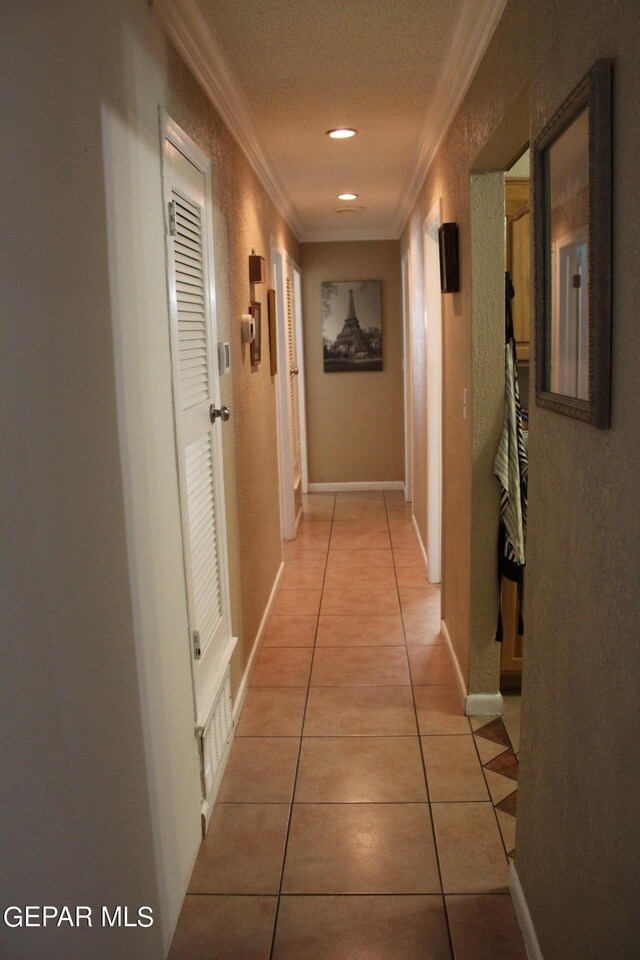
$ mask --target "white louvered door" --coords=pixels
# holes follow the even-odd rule
[[[191,654],[197,722],[203,726],[216,696],[222,672],[226,669],[232,641],[229,616],[221,431],[225,427],[219,418],[211,424],[210,406],[220,407],[218,372],[214,362],[216,342],[215,318],[210,295],[210,273],[214,266],[208,262],[207,232],[210,228],[205,217],[205,176],[169,140],[165,140],[165,195],[168,230],[168,263],[174,408]]]
[[[299,397],[298,364],[298,356],[296,334],[296,305],[294,285],[294,270],[292,262],[287,257],[285,276],[285,299],[288,377],[288,414],[290,458],[292,489],[295,490],[300,480],[301,474],[300,410]]]

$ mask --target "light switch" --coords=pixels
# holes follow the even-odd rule
[[[228,373],[230,369],[230,344],[227,342],[218,342],[218,353],[219,371],[220,375]]]

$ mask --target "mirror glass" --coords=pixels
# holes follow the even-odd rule
[[[588,294],[589,234],[589,111],[587,107],[577,117],[548,149],[546,157],[547,196],[547,255],[550,259],[549,314],[552,322],[547,330],[545,385],[552,393],[589,401],[589,298]]]

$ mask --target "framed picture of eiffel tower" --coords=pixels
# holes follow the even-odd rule
[[[321,282],[321,296],[323,320],[323,353],[325,373],[345,372],[381,371],[383,367],[383,354],[381,300],[381,280],[361,280],[357,281]]]

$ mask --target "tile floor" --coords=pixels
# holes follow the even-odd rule
[[[440,590],[428,584],[408,510],[399,492],[308,496],[297,540],[285,545],[285,574],[267,634],[255,668],[210,826],[195,867],[170,954],[171,960],[419,960],[527,960],[508,892],[508,857],[514,846],[517,761],[501,718],[465,719],[440,631]]]

